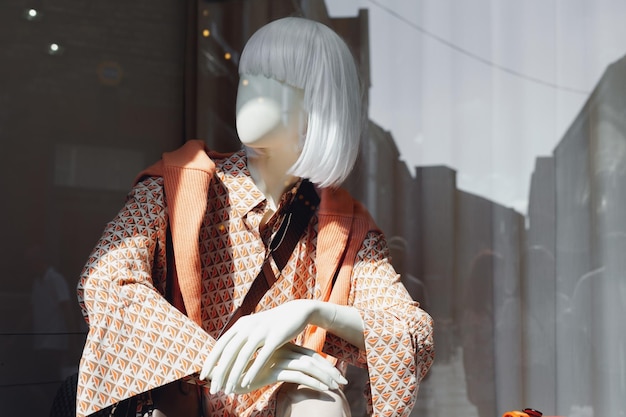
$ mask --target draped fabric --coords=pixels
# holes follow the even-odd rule
[[[181,378],[197,374],[228,316],[241,301],[266,257],[266,242],[259,230],[261,220],[269,208],[264,197],[250,179],[244,152],[227,155],[213,154],[210,161],[201,142],[190,142],[181,151],[166,155],[161,163],[144,173],[129,195],[124,207],[108,225],[84,269],[79,286],[79,298],[90,328],[81,363],[78,387],[77,416],[82,417],[110,404]],[[362,207],[341,190],[320,190],[321,204],[276,283],[259,303],[258,310],[268,309],[288,301],[302,298],[327,300],[356,307],[364,320],[366,349],[361,351],[335,335],[309,327],[297,338],[296,343],[316,347],[336,359],[340,367],[347,362],[368,369],[370,386],[368,395],[374,415],[408,415],[414,403],[419,384],[433,361],[432,320],[409,296],[389,262],[385,240]],[[231,397],[204,392],[210,412],[222,415],[273,416],[277,384],[248,394]],[[168,224],[171,229],[178,286],[168,282],[167,241]],[[345,250],[346,256],[332,292],[329,284]],[[180,290],[182,305],[175,306],[165,298]],[[346,246],[336,245],[339,236],[345,236]],[[188,194],[189,188],[199,193]]]

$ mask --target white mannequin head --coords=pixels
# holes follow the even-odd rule
[[[239,137],[243,144],[252,149],[276,146],[290,146],[299,154],[302,148],[300,142],[304,143],[304,135],[306,131],[306,114],[303,108],[303,91],[262,75],[248,75],[242,74],[240,79],[237,97],[236,112],[236,124]]]
[[[297,111],[299,104],[295,98],[302,94],[302,107],[307,116],[304,125],[298,120],[298,129],[306,130],[304,142],[300,144],[302,151],[289,173],[294,176],[306,178],[321,187],[338,186],[350,173],[357,156],[361,129],[361,97],[358,76],[353,58],[347,46],[336,33],[321,23],[301,18],[290,17],[271,22],[257,31],[246,44],[240,60],[239,71],[242,76],[240,91],[244,79],[248,79],[248,83],[254,82],[262,89],[273,95],[275,103],[270,106],[257,106],[257,111],[266,111],[276,121],[278,116],[289,124],[290,119],[285,117],[284,109],[296,120],[300,119]],[[259,121],[261,117],[250,118],[236,122],[243,143],[254,136],[251,132],[261,132],[269,126],[248,127],[243,124]],[[238,119],[247,102],[238,96]]]

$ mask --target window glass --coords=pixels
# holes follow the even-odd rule
[[[0,7],[0,140],[5,146],[0,176],[3,192],[0,220],[4,236],[0,258],[0,395],[4,415],[21,414],[26,403],[32,415],[47,415],[60,382],[76,372],[87,329],[74,292],[83,265],[104,227],[120,209],[137,173],[192,137],[202,139],[215,151],[239,150],[235,121],[239,58],[245,42],[258,28],[277,18],[296,15],[318,20],[334,29],[348,44],[358,67],[367,118],[355,169],[344,185],[370,212],[387,238],[393,265],[410,293],[435,320],[436,361],[421,385],[412,416],[501,416],[505,411],[535,408],[547,415],[576,417],[623,416],[626,409],[626,219],[626,99],[626,4],[617,0],[517,2],[484,1],[320,0],[93,0],[87,3],[3,1]],[[349,368],[347,393],[354,416],[365,416],[366,370]]]
[[[3,145],[0,179],[3,192],[0,221],[3,236],[0,254],[0,401],[3,415],[49,415],[52,401],[62,380],[76,372],[87,329],[77,302],[76,287],[81,270],[107,222],[117,213],[140,170],[157,160],[163,151],[175,148],[184,142],[183,101],[186,9],[175,1],[97,1],[93,2],[2,1],[0,7],[0,141]]]

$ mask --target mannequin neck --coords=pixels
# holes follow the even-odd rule
[[[236,123],[238,135],[243,144],[255,151],[248,156],[248,163],[252,177],[257,186],[265,195],[271,208],[275,210],[283,193],[296,182],[297,178],[287,173],[299,158],[302,148],[301,137],[306,130],[307,119],[303,107],[304,92],[302,90],[262,75],[242,75],[238,89]]]
[[[299,152],[293,149],[287,149],[284,147],[270,147],[266,148],[254,148],[256,154],[248,156],[248,166],[253,180],[258,188],[265,196],[272,211],[275,211],[282,195],[288,190],[297,182],[299,178],[287,173],[288,169],[293,165],[299,156]]]

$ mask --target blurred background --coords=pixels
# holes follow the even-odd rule
[[[74,291],[80,271],[104,226],[120,209],[136,173],[188,139],[201,138],[218,151],[238,149],[234,122],[238,59],[247,38],[265,23],[284,16],[303,16],[326,23],[346,40],[358,64],[369,118],[357,164],[345,186],[368,207],[390,243],[394,265],[411,293],[435,319],[437,360],[421,387],[413,416],[500,416],[504,411],[532,407],[550,415],[577,417],[626,417],[626,162],[626,4],[618,0],[539,1],[367,0],[91,0],[3,0],[0,6],[0,142],[2,146],[0,222],[3,235],[0,256],[0,400],[3,415],[47,416],[60,382],[76,371],[86,332]],[[350,368],[348,392],[354,416],[365,416],[363,370]]]

